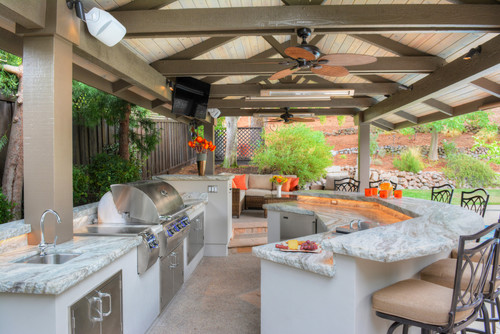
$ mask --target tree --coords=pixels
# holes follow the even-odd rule
[[[225,168],[238,167],[237,160],[237,150],[238,146],[237,139],[237,123],[240,117],[225,117],[226,127],[226,147],[225,158],[223,163],[223,167]]]
[[[14,220],[22,218],[21,206],[24,174],[23,165],[23,79],[23,72],[22,59],[6,52],[0,50],[0,58],[3,64],[0,65],[0,90],[3,95],[17,97],[12,120],[10,137],[8,141],[7,155],[2,182],[2,191],[8,201],[18,204],[13,209]]]

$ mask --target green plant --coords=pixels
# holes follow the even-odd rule
[[[338,124],[340,127],[344,124],[346,119],[345,115],[339,115],[338,117],[337,115],[337,120]]]
[[[326,123],[327,119],[325,115],[322,115],[318,116],[318,118],[320,122],[321,125],[322,123],[322,125]]]
[[[12,211],[16,205],[15,203],[8,201],[8,200],[4,194],[0,192],[0,224],[6,223],[10,221],[14,218]]]
[[[459,187],[467,185],[474,187],[485,187],[494,184],[497,180],[497,175],[488,164],[475,158],[465,154],[455,154],[448,157],[447,164],[443,171],[446,177],[455,181]]]
[[[347,159],[347,155],[345,154],[341,154],[339,157],[342,159]]]
[[[110,155],[103,153],[101,153],[94,156],[87,168],[89,180],[89,192],[88,201],[91,202],[99,200],[110,188],[111,184],[132,182],[140,179],[141,174],[139,165],[135,160],[127,161],[116,155]]]
[[[476,137],[472,137],[475,139],[475,143],[473,147],[473,149],[475,149],[479,147],[483,147],[487,149],[488,150],[487,154],[484,154],[480,156],[483,159],[488,159],[489,157],[489,161],[494,163],[496,164],[500,164],[500,142],[495,141],[491,143],[487,143],[484,141]]]
[[[303,124],[280,127],[277,131],[263,135],[265,144],[258,149],[252,160],[252,164],[258,166],[260,172],[276,172],[287,175],[297,175],[300,179],[301,185],[309,181],[318,179],[324,175],[326,167],[330,166],[332,162],[331,147],[327,145],[324,135],[321,131],[315,131],[311,129]]]
[[[496,142],[498,131],[498,129],[484,128],[482,128],[476,135],[474,138],[476,142],[481,141],[487,144],[490,144]]]
[[[398,130],[400,134],[407,136],[410,138],[415,135],[416,131],[414,127],[408,127],[406,128],[405,128]]]
[[[21,66],[22,62],[22,59],[14,55],[4,51],[0,49],[0,93],[8,97],[14,97],[17,92],[19,81],[18,77],[14,73],[9,73],[3,69],[3,65]]]
[[[383,165],[383,161],[380,159],[375,158],[371,160],[371,164],[381,166]]]
[[[442,146],[444,153],[447,157],[457,152],[456,144],[452,141],[448,141],[444,139],[442,142]]]
[[[82,205],[88,203],[89,189],[90,179],[87,170],[87,166],[78,166],[74,165],[73,168],[73,205],[76,206]]]
[[[416,173],[420,172],[425,166],[418,148],[412,147],[414,148],[409,148],[401,153],[400,158],[393,159],[393,164],[395,168],[401,171],[404,171]]]

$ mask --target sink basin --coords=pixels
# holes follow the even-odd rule
[[[30,257],[21,259],[13,262],[17,263],[21,263],[44,264],[62,264],[67,262],[81,255],[82,254],[76,253],[57,253],[53,254],[46,254],[45,256],[41,256],[37,254]]]

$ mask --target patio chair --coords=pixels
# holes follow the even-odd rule
[[[454,190],[453,186],[449,184],[442,184],[444,185],[436,186],[432,187],[431,200],[446,203],[451,204],[452,199]]]
[[[334,180],[334,191],[358,192],[359,192],[359,184],[361,183],[353,178],[346,177],[348,178],[337,179],[339,180]]]
[[[369,182],[369,187],[372,188],[378,188],[380,184],[383,180],[379,180],[377,181],[373,181]],[[396,190],[398,185],[396,182],[390,181],[389,181],[391,184],[393,188],[393,190]]]
[[[394,322],[388,329],[387,334],[392,334],[399,326],[403,326],[403,333],[408,333],[408,327],[415,326],[421,328],[422,333],[429,334],[434,332],[441,333],[454,333],[461,331],[465,334],[465,329],[476,320],[483,307],[483,292],[487,279],[489,286],[491,285],[490,266],[498,267],[498,237],[500,228],[500,224],[495,224],[473,235],[460,236],[459,240],[458,255],[453,273],[453,279],[452,288],[433,283],[425,280],[409,279],[395,283],[374,293],[372,297],[373,307],[377,316]],[[495,238],[488,239],[472,248],[465,248],[466,242],[479,239],[492,231],[495,231]],[[474,263],[473,258],[479,260]],[[486,333],[490,333],[487,328]]]
[[[483,188],[479,188],[469,192],[462,191],[461,198],[461,206],[477,213],[484,218],[485,213],[488,203],[489,199],[489,195],[487,191]]]

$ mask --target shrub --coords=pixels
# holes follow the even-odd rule
[[[442,145],[444,153],[447,157],[457,152],[456,144],[455,143],[451,141],[443,140],[442,143]]]
[[[322,115],[318,116],[318,118],[320,122],[321,125],[322,123],[322,125],[326,123],[327,119],[325,115]]]
[[[90,179],[88,175],[86,166],[73,166],[73,205],[76,206],[82,205],[88,203],[87,199],[89,194],[89,187]]]
[[[132,182],[140,179],[141,174],[139,165],[132,160],[128,162],[117,155],[110,155],[102,153],[93,157],[91,162],[88,166],[89,188],[89,194],[88,198],[89,202],[98,201],[104,194],[110,190],[110,185],[112,184]]]
[[[372,156],[378,153],[379,153],[379,148],[377,140],[378,140],[379,133],[373,132],[371,133],[370,134],[370,142],[369,146],[370,150],[370,155]]]
[[[252,160],[252,164],[259,166],[259,172],[278,172],[282,174],[293,174],[299,176],[301,184],[318,179],[325,174],[325,168],[331,165],[332,162],[331,147],[327,145],[323,132],[313,130],[303,124],[280,127],[277,131],[263,135],[265,144],[258,149]]]
[[[393,160],[394,167],[401,171],[404,171],[416,173],[420,172],[425,166],[418,148],[409,148],[401,153],[400,157]]]
[[[347,155],[345,154],[341,154],[339,157],[342,159],[347,159]]]
[[[471,187],[485,187],[494,184],[497,180],[497,175],[488,164],[475,158],[465,154],[455,154],[448,157],[447,165],[443,171],[447,178],[454,180],[459,187],[462,187],[468,185]]]
[[[340,115],[338,116],[337,117],[337,121],[339,126],[342,127],[345,122],[346,118],[346,116],[344,115]]]
[[[8,201],[8,200],[4,194],[0,192],[0,224],[6,223],[10,221],[14,218],[12,211],[16,204],[12,202]]]
[[[493,130],[489,128],[483,128],[478,132],[474,138],[476,142],[482,142],[487,144],[491,144],[496,142],[498,132],[497,130]]]

